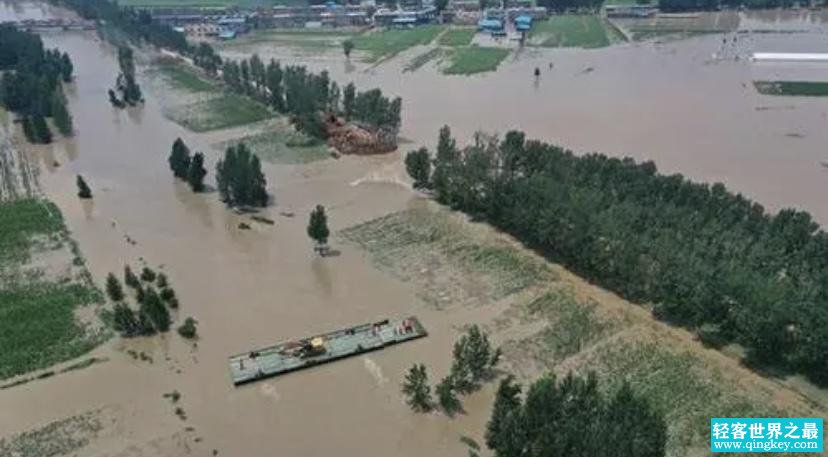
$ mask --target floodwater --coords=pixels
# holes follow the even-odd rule
[[[59,205],[95,279],[143,260],[167,273],[181,300],[180,321],[190,314],[200,322],[197,349],[173,334],[159,338],[112,341],[94,352],[110,361],[0,392],[0,438],[95,408],[106,408],[116,418],[110,434],[92,443],[84,455],[208,456],[213,448],[228,456],[423,456],[457,456],[467,452],[457,438],[463,434],[480,438],[491,402],[491,386],[463,401],[468,414],[451,421],[439,415],[412,414],[398,393],[404,372],[412,363],[427,362],[433,381],[447,372],[455,327],[476,318],[465,311],[433,311],[419,303],[412,288],[379,272],[352,246],[334,245],[342,253],[325,259],[314,258],[304,230],[308,212],[318,203],[327,205],[333,231],[420,203],[406,188],[393,182],[402,173],[399,155],[369,158],[348,157],[300,166],[263,165],[275,203],[267,211],[275,226],[255,224],[248,232],[236,228],[243,219],[224,208],[214,193],[195,194],[172,177],[165,160],[174,138],[181,136],[192,149],[206,152],[210,171],[218,155],[209,145],[235,135],[233,131],[194,135],[166,119],[148,83],[145,107],[120,112],[109,105],[106,94],[118,71],[113,49],[88,32],[44,34],[46,44],[69,52],[75,64],[76,80],[68,95],[77,133],[73,139],[29,150],[41,169],[40,182],[46,195]],[[828,220],[828,204],[819,198],[827,178],[819,166],[826,138],[825,101],[762,97],[751,90],[750,81],[762,74],[803,69],[760,68],[744,61],[710,61],[722,38],[711,36],[664,44],[632,44],[594,51],[524,51],[493,74],[468,78],[440,76],[433,67],[402,75],[403,58],[370,69],[334,54],[308,60],[313,69],[328,68],[338,81],[355,80],[361,88],[377,86],[404,98],[404,137],[431,144],[440,125],[448,124],[464,139],[478,129],[503,132],[512,127],[584,151],[595,150],[653,160],[664,170],[682,172],[697,179],[719,180],[772,206],[793,205],[811,210],[820,220]],[[431,334],[428,338],[339,363],[239,388],[231,387],[226,356],[289,338],[309,335],[379,318],[416,313]],[[50,14],[51,8],[0,3],[0,18]],[[91,203],[75,198],[75,174],[82,173],[96,196]],[[757,51],[775,40],[791,40],[791,50],[799,50],[800,36],[753,37]],[[182,423],[163,394],[178,389],[187,420]],[[155,359],[152,364],[129,358],[126,350],[145,351]],[[536,65],[544,70],[536,84],[530,73]],[[296,218],[280,216],[281,211],[295,212]]]
[[[594,151],[652,161],[665,173],[679,172],[697,181],[724,182],[728,187],[757,200],[769,208],[796,207],[810,211],[819,222],[828,223],[828,200],[822,198],[828,182],[828,171],[819,164],[828,158],[824,145],[828,139],[828,103],[825,99],[767,96],[756,93],[751,81],[773,79],[828,80],[828,64],[754,63],[744,58],[752,52],[828,52],[826,12],[744,12],[733,22],[740,31],[736,43],[722,51],[722,33],[685,39],[630,43],[597,50],[528,48],[509,56],[496,72],[470,76],[443,76],[433,64],[412,73],[402,73],[403,66],[425,48],[416,48],[377,66],[361,63],[357,57],[348,63],[339,48],[314,56],[265,43],[240,46],[236,52],[232,46],[223,47],[223,54],[237,58],[257,51],[262,57],[307,65],[315,70],[327,69],[336,81],[353,81],[361,88],[379,87],[403,98],[403,137],[434,146],[439,128],[447,123],[459,138],[468,139],[477,130],[502,133],[514,128],[527,132],[528,136],[554,142],[583,153]],[[533,77],[535,67],[542,71],[539,80]],[[777,29],[796,33],[766,33]],[[728,59],[714,58],[715,53]]]

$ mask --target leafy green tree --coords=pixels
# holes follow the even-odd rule
[[[449,376],[447,376],[438,383],[435,389],[438,401],[441,407],[447,415],[451,416],[462,410],[462,406],[456,395],[453,379]]]
[[[132,337],[143,333],[141,325],[134,311],[130,307],[123,303],[116,303],[113,309],[113,328],[124,337]]]
[[[71,136],[73,132],[73,125],[72,118],[66,106],[66,99],[62,91],[58,89],[53,92],[52,99],[51,110],[54,123],[60,133],[65,136]]]
[[[309,222],[307,228],[307,234],[316,244],[315,250],[321,250],[326,244],[330,233],[327,224],[327,218],[324,207],[321,205],[317,205],[315,209],[310,213]]]
[[[438,15],[439,14],[445,9],[448,4],[448,0],[435,0],[434,5],[434,6],[437,10]]]
[[[151,283],[155,281],[156,277],[156,274],[151,268],[147,267],[143,267],[141,274],[141,280]]]
[[[169,312],[159,296],[153,287],[149,286],[146,290],[144,299],[141,303],[141,313],[146,315],[150,320],[157,331],[162,332],[169,331],[171,320]]]
[[[106,284],[106,290],[109,297],[112,301],[118,302],[124,299],[124,293],[119,280],[114,274],[110,273],[107,277]]]
[[[486,434],[486,441],[497,457],[551,456],[598,457],[633,456],[660,457],[665,456],[666,428],[663,416],[652,409],[626,386],[606,397],[599,391],[597,378],[592,374],[583,379],[570,374],[559,382],[552,376],[541,377],[531,385],[522,403],[518,397],[519,389],[511,380],[501,383]],[[594,436],[601,439],[584,439]]]
[[[349,39],[345,39],[342,44],[343,48],[344,55],[345,53],[346,58],[349,58],[351,53],[355,46],[354,42]]]
[[[453,361],[451,371],[455,389],[459,392],[464,393],[470,392],[476,388],[479,382],[489,376],[499,358],[499,351],[493,351],[487,336],[476,324],[469,327],[466,332],[455,344],[453,350]]]
[[[415,189],[427,188],[430,186],[431,164],[430,156],[426,148],[421,148],[417,150],[409,152],[405,158],[405,163],[406,169],[409,175],[414,181],[413,185]]]
[[[446,125],[440,129],[435,160],[434,172],[432,178],[433,187],[437,192],[438,200],[444,203],[449,203],[453,197],[453,191],[452,182],[456,179],[456,175],[460,160],[460,154],[457,148],[455,140],[451,136],[450,128]]]
[[[497,449],[508,444],[509,436],[508,437],[509,430],[505,424],[509,420],[509,416],[516,414],[521,405],[521,400],[519,396],[521,391],[520,385],[516,384],[513,375],[509,375],[500,382],[496,395],[491,417],[486,427],[485,438],[487,446],[491,449]]]
[[[158,273],[157,276],[156,280],[156,284],[160,289],[164,289],[168,287],[169,285],[169,281],[165,273]]]
[[[129,265],[125,265],[124,270],[124,283],[128,286],[134,289],[141,287],[140,281],[136,275],[132,271]]]
[[[78,197],[82,199],[92,199],[92,194],[91,190],[81,175],[77,175],[76,182],[78,190]]]
[[[175,293],[173,289],[168,287],[163,287],[165,288],[160,289],[160,296],[162,300],[168,303],[169,303],[176,298],[176,297]]]
[[[244,143],[240,143],[236,146],[228,147],[223,160],[219,160],[216,166],[216,182],[222,201],[232,206],[266,206],[269,198],[266,189],[266,179],[261,170],[261,164],[257,156],[251,153]]]
[[[355,87],[353,83],[348,83],[350,84],[346,85],[343,91],[343,112],[346,120],[350,120],[354,115],[356,92]]]
[[[191,163],[190,151],[181,138],[177,138],[172,145],[171,152],[168,158],[168,162],[171,169],[176,177],[182,179],[187,179]]]
[[[414,364],[409,370],[405,377],[405,380],[402,386],[402,391],[406,396],[406,401],[412,409],[418,412],[426,412],[432,409],[432,402],[425,364]]]
[[[32,118],[32,126],[35,138],[37,143],[48,144],[52,142],[52,135],[44,116],[39,114],[35,114]]]
[[[61,56],[61,62],[60,69],[63,82],[68,83],[72,81],[74,68],[71,60],[68,54],[65,51]]]
[[[204,177],[206,176],[207,172],[204,166],[204,157],[202,153],[195,153],[191,161],[187,177],[188,182],[191,188],[195,192],[200,192],[204,191]]]
[[[191,317],[187,317],[182,325],[178,327],[177,331],[183,338],[190,339],[195,339],[197,336],[197,321]]]

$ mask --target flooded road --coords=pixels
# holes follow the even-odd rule
[[[90,445],[88,455],[161,456],[210,455],[213,448],[227,456],[423,456],[458,456],[466,452],[458,437],[464,434],[480,438],[490,406],[492,385],[463,400],[467,414],[451,421],[440,415],[412,415],[398,391],[405,370],[413,363],[426,362],[433,382],[447,372],[457,327],[476,318],[463,310],[437,311],[421,305],[412,286],[392,279],[371,266],[359,249],[335,243],[339,256],[315,259],[305,232],[307,214],[318,202],[327,206],[333,231],[420,203],[406,187],[393,183],[402,173],[399,154],[370,158],[347,157],[300,166],[263,165],[274,204],[265,211],[276,225],[253,224],[252,231],[237,228],[243,218],[226,209],[215,193],[193,194],[184,183],[174,180],[166,161],[173,140],[181,136],[192,150],[206,152],[210,183],[217,154],[210,145],[235,136],[233,131],[193,134],[166,119],[150,84],[143,84],[147,105],[124,111],[111,108],[105,95],[118,73],[114,50],[90,32],[43,34],[46,45],[68,51],[75,64],[76,82],[66,91],[77,132],[75,138],[29,149],[42,168],[40,181],[46,195],[58,204],[96,279],[122,271],[124,264],[162,266],[182,302],[178,322],[191,315],[200,322],[197,348],[173,334],[158,338],[111,341],[94,352],[110,360],[86,369],[0,391],[0,436],[21,432],[56,419],[100,407],[113,411],[111,433]],[[732,61],[709,61],[721,38],[712,36],[665,44],[634,44],[593,51],[524,51],[495,73],[472,78],[444,77],[433,68],[402,74],[403,57],[366,71],[366,65],[348,63],[336,53],[309,60],[311,68],[327,68],[338,81],[354,80],[363,88],[378,86],[404,98],[404,136],[418,143],[434,144],[438,127],[448,123],[461,138],[479,129],[502,132],[513,127],[582,151],[597,151],[654,160],[663,171],[678,171],[697,179],[719,181],[775,207],[792,205],[810,210],[823,222],[828,220],[828,204],[821,197],[828,177],[818,164],[826,155],[825,102],[817,99],[770,98],[756,94],[749,82],[781,70]],[[382,318],[416,313],[430,333],[429,338],[331,365],[240,388],[231,386],[226,357],[268,344]],[[0,3],[1,16],[51,14],[52,8]],[[75,198],[75,175],[81,173],[96,195],[89,203]],[[178,404],[189,418],[182,423],[163,394],[175,390],[183,395]],[[556,63],[535,85],[530,69]],[[152,364],[126,356],[128,349],[152,355]]]

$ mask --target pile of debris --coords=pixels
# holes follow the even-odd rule
[[[325,125],[328,137],[328,145],[334,148],[341,154],[351,154],[364,155],[388,153],[397,149],[396,132],[391,132],[381,129],[377,129],[345,122],[342,118],[331,116],[326,119]]]

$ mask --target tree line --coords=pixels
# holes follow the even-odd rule
[[[46,121],[49,116],[53,119],[55,126],[62,135],[67,136],[72,134],[73,126],[62,84],[71,82],[74,69],[72,62],[67,53],[61,53],[58,49],[46,50],[39,35],[19,30],[10,24],[0,24],[0,70],[3,74],[0,80],[0,103],[8,110],[18,115],[21,120],[24,134],[29,141],[35,143],[51,143],[52,133]]]
[[[483,382],[492,378],[496,367],[500,360],[501,352],[499,348],[493,348],[486,334],[476,325],[471,325],[456,343],[453,348],[453,359],[450,372],[435,386],[436,402],[445,413],[451,416],[462,410],[462,405],[457,394],[468,394],[478,389]],[[419,412],[426,412],[432,410],[435,404],[431,394],[426,367],[422,364],[415,364],[409,369],[402,387],[402,392],[406,397],[406,401],[413,410]]]
[[[225,84],[234,91],[254,98],[282,113],[289,114],[298,130],[317,138],[325,139],[326,133],[321,115],[338,115],[379,132],[382,139],[395,144],[401,121],[402,100],[398,97],[393,99],[386,98],[378,88],[359,93],[352,83],[342,89],[332,82],[325,71],[317,75],[308,71],[304,66],[282,66],[272,59],[266,66],[257,55],[239,61],[223,60],[209,43],[190,44],[183,33],[177,32],[167,25],[155,23],[150,12],[121,6],[107,0],[50,0],[55,3],[74,9],[84,18],[98,20],[117,27],[134,40],[170,49],[190,58],[209,75],[216,76],[220,71]]]
[[[486,220],[586,278],[635,302],[651,304],[655,316],[696,330],[703,342],[716,346],[737,342],[747,348],[747,361],[803,373],[820,384],[828,384],[828,236],[807,212],[785,209],[770,215],[760,204],[728,191],[720,182],[712,185],[691,182],[679,174],[660,175],[652,162],[635,163],[631,158],[612,158],[596,153],[578,156],[560,147],[539,141],[527,141],[522,131],[508,131],[503,140],[478,134],[470,146],[459,148],[446,125],[440,130],[433,163],[427,150],[411,152],[405,161],[417,186],[433,190],[437,201]]]
[[[120,71],[116,79],[115,89],[109,89],[108,94],[110,103],[114,106],[122,109],[128,105],[133,106],[143,101],[143,97],[139,85],[136,80],[136,71],[134,62],[133,51],[129,46],[123,45],[118,47],[118,60]]]
[[[551,11],[559,13],[574,11],[575,12],[597,12],[603,5],[603,0],[538,0],[537,5]]]
[[[239,61],[225,60],[221,67],[223,81],[231,90],[251,97],[282,113],[289,114],[298,130],[316,138],[325,139],[326,131],[322,115],[335,115],[360,124],[371,129],[389,133],[396,138],[401,122],[402,99],[398,97],[393,99],[386,98],[379,89],[358,92],[352,82],[343,88],[331,80],[326,70],[316,75],[303,66],[293,65],[283,66],[273,58],[266,65],[256,53],[250,58]]]
[[[579,457],[664,457],[667,427],[664,417],[643,398],[635,394],[625,381],[618,389],[602,393],[594,373],[581,378],[571,373],[560,381],[552,375],[544,376],[533,383],[527,391],[524,399],[520,398],[521,388],[510,374],[502,380],[497,391],[490,419],[486,427],[485,436],[486,444],[497,457],[527,457],[556,456]]]

